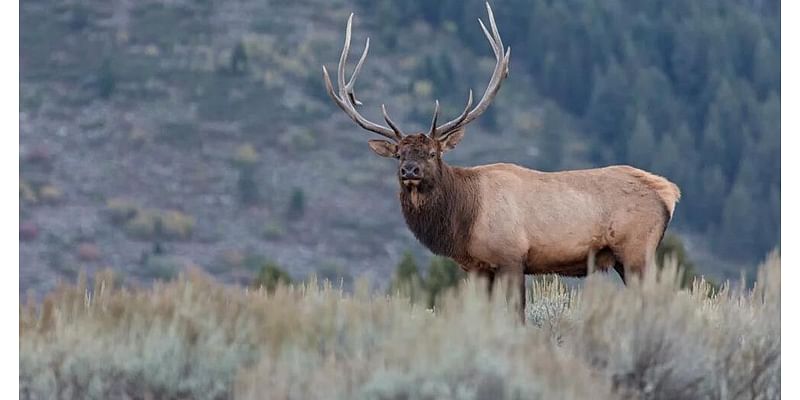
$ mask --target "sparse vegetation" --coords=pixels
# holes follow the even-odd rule
[[[114,224],[119,224],[124,223],[136,216],[138,212],[138,206],[133,201],[122,198],[113,198],[106,201],[106,213]]]
[[[390,295],[404,297],[408,299],[413,303],[418,303],[427,299],[420,271],[418,266],[412,254],[407,251],[396,267],[389,285],[388,294]]]
[[[132,237],[141,240],[186,240],[190,238],[193,232],[195,224],[195,218],[176,210],[168,210],[146,209],[140,207],[133,201],[121,198],[114,198],[107,201],[106,206],[106,213],[112,223],[122,226],[125,232]]]
[[[673,258],[673,261],[679,265],[681,276],[681,287],[686,288],[691,288],[693,282],[700,277],[696,270],[694,262],[690,259],[682,240],[678,235],[669,233],[665,235],[657,249],[656,258],[657,265],[663,265],[667,263],[669,258]],[[708,283],[710,288],[716,289],[719,287],[714,282],[705,278]]]
[[[31,185],[23,180],[20,180],[19,185],[19,197],[21,205],[28,204],[34,204],[38,201],[35,191]]]
[[[317,140],[314,134],[310,129],[301,129],[303,128],[283,134],[279,139],[279,143],[288,149],[295,151],[306,151],[312,149],[317,144]]]
[[[125,232],[130,236],[142,240],[146,240],[155,238],[156,234],[158,218],[154,211],[150,210],[137,210],[134,216],[125,222],[124,227]]]
[[[263,229],[262,236],[267,240],[277,240],[282,238],[286,233],[285,227],[278,221],[270,220],[265,224]]]
[[[268,262],[259,269],[259,272],[252,285],[257,288],[262,288],[269,292],[274,291],[279,285],[290,285],[292,282],[291,276],[274,262]]]
[[[192,234],[194,228],[195,222],[194,218],[182,212],[174,210],[168,210],[162,211],[158,214],[158,220],[159,224],[157,226],[160,228],[159,235],[165,239],[182,240],[188,239]]]
[[[62,191],[57,187],[53,185],[48,184],[40,187],[39,189],[37,198],[42,202],[46,204],[56,204],[62,201],[64,196]]]
[[[243,399],[432,398],[661,399],[757,398],[780,399],[780,259],[773,254],[761,268],[753,290],[725,286],[713,297],[681,289],[674,264],[663,269],[658,281],[654,276],[623,289],[603,274],[590,276],[582,289],[568,289],[556,279],[537,281],[529,291],[528,326],[520,326],[503,300],[488,301],[474,280],[445,295],[433,313],[400,297],[372,296],[361,282],[352,295],[331,286],[275,284],[274,290],[247,290],[221,285],[196,271],[150,289],[117,289],[106,273],[89,289],[84,282],[54,290],[40,305],[28,304],[20,308],[20,398],[144,398]]]
[[[242,74],[247,71],[248,59],[246,49],[244,43],[240,40],[236,45],[231,55],[230,69],[231,73],[236,74]]]
[[[352,287],[354,280],[352,276],[347,269],[339,264],[331,262],[324,262],[317,270],[315,274],[317,279],[322,282],[328,281],[329,283],[335,287],[341,287],[347,289]]]
[[[82,243],[79,243],[76,249],[76,256],[79,261],[86,262],[94,262],[99,261],[102,257],[102,253],[97,245],[91,243],[86,242]]]
[[[19,234],[20,240],[25,241],[30,241],[36,239],[39,235],[40,232],[38,226],[34,223],[30,221],[25,221],[20,223]]]
[[[112,65],[111,59],[104,59],[97,72],[97,89],[99,97],[106,99],[112,95],[117,85],[117,77]]]
[[[240,201],[246,205],[251,205],[257,203],[260,198],[260,194],[258,185],[256,181],[256,174],[259,157],[258,153],[254,147],[249,144],[245,144],[238,147],[232,161],[238,170],[238,178],[237,185]]]
[[[299,188],[295,188],[292,192],[287,211],[287,215],[288,219],[293,220],[297,220],[302,218],[305,213],[306,203],[306,196],[304,191]]]
[[[428,268],[426,277],[424,281],[426,289],[428,293],[428,307],[434,307],[437,303],[437,301],[445,291],[458,285],[467,275],[456,262],[448,258],[442,257],[434,257],[431,261]]]
[[[425,275],[421,273],[411,252],[406,252],[397,267],[389,287],[389,294],[400,294],[408,298],[413,302],[423,304],[430,308],[436,306],[437,301],[446,290],[457,286],[466,277],[466,273],[451,259],[437,256],[432,259]]]
[[[20,180],[19,187],[19,198],[22,205],[38,205],[42,204],[49,205],[56,205],[62,202],[64,198],[64,192],[54,184],[46,183],[36,183]]]
[[[150,254],[143,258],[142,264],[137,272],[141,276],[150,279],[164,281],[170,280],[176,277],[180,271],[185,269],[188,265],[181,259],[175,256],[162,254]]]

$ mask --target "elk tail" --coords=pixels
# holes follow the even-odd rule
[[[646,184],[658,194],[668,211],[670,220],[672,216],[676,205],[680,199],[681,195],[680,189],[677,185],[663,177],[649,173],[642,178]]]
[[[657,193],[661,199],[669,215],[669,219],[671,219],[676,205],[680,199],[681,195],[679,187],[672,182],[661,176],[657,175],[633,168],[629,168],[631,169],[630,173],[634,176],[642,181],[646,185]]]

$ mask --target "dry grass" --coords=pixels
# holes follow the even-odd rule
[[[519,326],[503,300],[487,301],[473,280],[444,297],[441,308],[434,311],[413,306],[407,299],[372,295],[362,281],[351,295],[315,282],[293,287],[281,286],[271,292],[223,286],[197,272],[188,272],[177,280],[146,290],[116,289],[110,276],[100,275],[92,289],[82,283],[53,292],[39,307],[27,306],[20,309],[20,398],[43,399],[55,398],[292,399],[453,399],[538,398],[547,399],[763,399],[780,398],[780,259],[773,254],[762,267],[754,290],[734,290],[726,287],[709,297],[703,282],[697,282],[693,291],[679,290],[674,266],[665,268],[661,276],[622,288],[603,276],[592,276],[580,290],[568,290],[556,279],[537,280],[529,292],[528,326]]]

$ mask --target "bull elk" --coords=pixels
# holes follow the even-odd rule
[[[348,19],[343,49],[339,60],[336,91],[325,66],[323,75],[327,91],[337,105],[360,127],[390,140],[369,140],[369,147],[380,156],[399,160],[397,173],[400,186],[400,202],[406,223],[417,239],[434,253],[452,258],[465,270],[476,272],[488,279],[490,293],[496,277],[501,277],[520,290],[520,311],[524,318],[525,298],[525,274],[553,273],[566,276],[585,276],[589,268],[604,270],[615,269],[624,282],[632,274],[640,274],[652,263],[656,249],[671,218],[680,194],[678,187],[665,178],[628,166],[621,165],[592,169],[555,172],[543,172],[505,163],[466,167],[449,166],[442,158],[443,153],[454,148],[463,138],[466,125],[480,116],[489,106],[508,74],[510,47],[505,49],[497,28],[491,8],[487,2],[490,27],[478,20],[497,61],[485,92],[474,107],[471,90],[462,114],[439,126],[439,104],[437,100],[429,131],[405,135],[388,115],[385,105],[381,107],[386,126],[366,120],[355,108],[362,103],[354,96],[354,84],[368,53],[369,39],[350,79],[345,82],[345,66],[350,48],[352,16]]]

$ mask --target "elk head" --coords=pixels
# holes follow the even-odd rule
[[[323,74],[327,91],[337,105],[357,124],[364,129],[384,136],[390,140],[369,140],[369,146],[378,155],[399,160],[398,177],[402,187],[423,190],[433,187],[442,169],[442,154],[456,146],[463,137],[466,125],[478,117],[486,110],[498,91],[502,82],[508,76],[508,65],[510,57],[510,47],[504,51],[504,47],[497,29],[491,8],[487,1],[486,5],[488,13],[491,31],[487,29],[479,18],[479,23],[494,52],[496,64],[486,90],[477,105],[472,109],[473,97],[471,89],[466,106],[461,114],[451,121],[438,126],[439,102],[436,101],[432,122],[428,132],[421,132],[405,135],[389,116],[385,106],[381,106],[383,117],[388,127],[369,121],[357,112],[356,106],[363,104],[355,98],[354,84],[366,58],[369,48],[369,38],[367,38],[364,50],[349,80],[345,83],[345,66],[349,52],[353,13],[348,19],[343,50],[339,61],[337,78],[338,93],[334,88],[326,68],[323,65]]]

